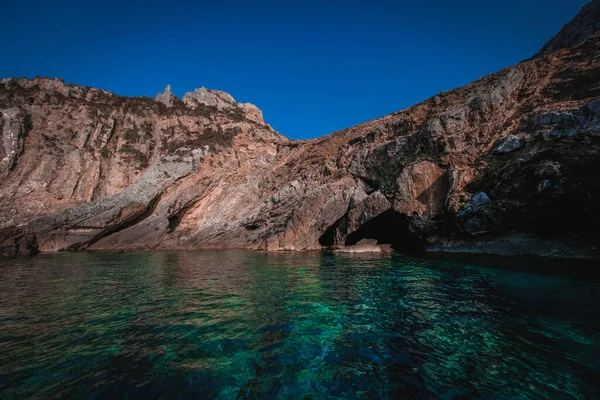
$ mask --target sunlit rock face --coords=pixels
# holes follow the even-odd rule
[[[373,239],[402,251],[458,248],[511,234],[548,235],[559,241],[566,235],[587,243],[593,257],[600,225],[597,205],[600,199],[600,38],[594,33],[585,40],[526,61],[452,91],[445,92],[405,110],[312,141],[290,141],[264,122],[261,110],[250,104],[238,103],[226,92],[200,88],[178,99],[169,87],[155,98],[123,97],[101,90],[66,84],[58,79],[1,79],[0,89],[0,251],[5,254],[84,249],[189,249],[239,247],[267,250],[307,250],[354,245],[360,239]]]
[[[175,97],[171,92],[171,88],[170,85],[167,85],[164,92],[162,93],[158,93],[155,98],[156,101],[164,104],[167,108],[170,107]]]
[[[182,100],[185,104],[187,106],[191,108],[197,108],[198,105],[214,106],[219,110],[235,108],[237,104],[232,96],[225,92],[214,90],[210,90],[203,87],[185,94]]]

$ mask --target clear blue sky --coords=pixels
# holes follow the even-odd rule
[[[588,0],[378,0],[262,1],[258,0],[170,1],[145,0],[64,1],[12,0],[4,3],[0,12],[0,76],[47,76],[64,78],[67,82],[106,89],[121,95],[153,96],[169,83],[177,96],[202,86],[227,91],[239,101],[254,103],[263,110],[266,121],[283,134],[295,139],[316,137],[408,107],[441,91],[455,88],[531,56],[570,19]]]

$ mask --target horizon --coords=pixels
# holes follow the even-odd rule
[[[106,90],[121,96],[155,96],[169,84],[177,97],[201,87],[228,92],[239,102],[254,104],[262,110],[266,122],[282,135],[295,140],[313,139],[402,110],[444,91],[455,89],[531,57],[569,21],[588,1],[533,0],[523,4],[514,0],[481,4],[472,0],[461,0],[450,5],[438,0],[397,5],[384,0],[369,5],[350,0],[342,9],[330,1],[284,4],[228,2],[217,5],[184,4],[177,8],[164,7],[167,2],[154,1],[122,5],[112,1],[104,2],[95,9],[95,5],[66,2],[48,6],[42,0],[28,6],[33,12],[23,13],[24,4],[11,4],[0,17],[0,30],[6,37],[19,28],[20,35],[0,45],[0,52],[15,55],[0,66],[0,77],[46,77],[63,79],[67,83]],[[184,23],[204,15],[212,17],[198,20],[198,26]],[[96,13],[93,21],[79,20],[83,16]],[[148,26],[157,28],[147,33]],[[511,13],[517,7],[521,13]],[[121,13],[113,13],[116,6]]]

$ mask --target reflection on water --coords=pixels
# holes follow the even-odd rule
[[[595,280],[478,266],[478,260],[456,262],[400,256],[335,256],[327,254],[266,254],[235,251],[110,254],[86,253],[48,255],[0,261],[0,398],[36,398],[322,398],[328,396],[346,398],[592,398],[600,396],[600,291]]]

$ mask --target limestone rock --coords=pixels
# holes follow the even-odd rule
[[[349,253],[353,254],[360,253],[389,253],[393,252],[389,245],[378,245],[377,240],[367,239],[361,239],[357,244],[340,248],[334,250],[334,253]]]
[[[190,92],[186,93],[182,99],[186,106],[192,108],[196,108],[199,104],[216,107],[219,110],[236,108],[237,104],[232,96],[225,92],[216,90],[210,90],[203,87]]]
[[[26,254],[41,250],[194,249],[236,247],[266,250],[314,250],[359,242],[361,246],[373,246],[360,239],[376,240],[379,252],[387,244],[409,249],[428,243],[456,244],[467,250],[464,241],[480,242],[481,234],[487,239],[510,232],[551,236],[579,235],[595,241],[589,232],[599,232],[600,172],[600,35],[592,35],[582,42],[580,36],[564,35],[563,50],[526,61],[393,114],[309,141],[291,141],[269,127],[256,106],[238,103],[224,92],[200,88],[177,100],[168,88],[153,101],[142,98],[124,98],[106,91],[72,85],[57,79],[1,79],[0,89],[0,254]],[[589,26],[589,6],[575,25]]]
[[[378,191],[376,191],[370,195],[363,201],[356,205],[348,211],[347,217],[346,230],[345,234],[348,235],[358,230],[363,224],[390,209],[391,205],[385,196]]]
[[[252,104],[248,103],[238,103],[238,105],[243,111],[247,119],[254,122],[261,124],[265,124],[262,112],[259,108]]]
[[[397,180],[398,187],[394,204],[394,209],[403,214],[411,215],[415,212],[422,216],[429,216],[438,214],[443,209],[444,205],[445,196],[448,190],[448,183],[445,171],[436,164],[430,161],[422,161],[404,168]]]
[[[469,204],[464,211],[460,212],[458,216],[462,216],[479,212],[486,209],[490,205],[490,200],[486,193],[482,192],[475,194]]]
[[[11,228],[0,229],[0,256],[30,255],[34,255],[38,253],[38,247],[35,235],[17,227],[9,227]]]
[[[493,153],[498,154],[506,154],[521,149],[524,145],[523,141],[519,137],[512,135],[510,135],[502,139],[494,146]]]
[[[217,90],[211,90],[203,87],[185,94],[182,100],[187,107],[194,109],[201,105],[211,107],[216,107],[218,111],[229,110],[235,113],[240,113],[245,118],[252,122],[265,125],[262,112],[259,108],[252,104],[248,103],[237,103],[231,95],[225,92]]]
[[[170,107],[175,97],[171,92],[171,88],[170,85],[167,85],[163,93],[158,93],[155,98],[156,101],[162,103],[168,108]]]
[[[18,106],[5,109],[0,109],[0,127],[1,131],[0,154],[0,176],[4,175],[15,166],[18,159],[21,155],[23,151],[24,140],[28,130],[27,123],[27,115]]]
[[[539,56],[550,53],[579,44],[583,42],[600,29],[600,0],[594,0],[584,6],[574,19],[564,26],[558,34],[545,44],[541,50],[537,55]]]

